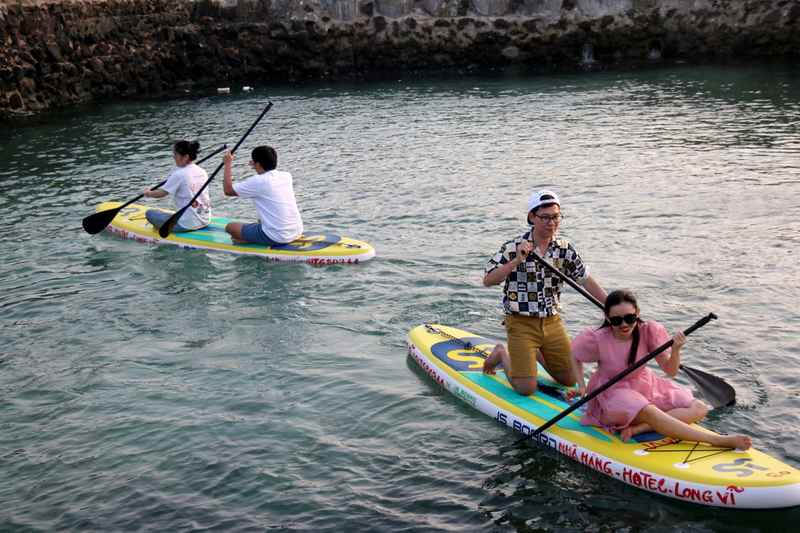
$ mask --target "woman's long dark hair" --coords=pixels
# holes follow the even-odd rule
[[[604,306],[604,310],[605,316],[608,316],[611,308],[625,302],[630,303],[637,312],[639,310],[638,303],[632,292],[625,290],[616,290],[608,294]],[[632,366],[635,362],[639,344],[639,329],[638,324],[643,323],[643,321],[637,317],[636,325],[632,333],[632,344],[628,359],[628,367]],[[598,329],[606,327],[611,327],[610,323],[604,318],[604,322]]]

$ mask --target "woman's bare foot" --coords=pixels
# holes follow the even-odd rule
[[[620,438],[623,442],[627,442],[633,436],[652,430],[651,426],[646,423],[641,423],[639,424],[633,424],[626,427],[620,430]]]
[[[736,434],[738,435],[725,435],[719,436],[719,439],[711,443],[717,446],[738,449],[745,451],[751,448],[752,444],[751,438],[746,435]]]

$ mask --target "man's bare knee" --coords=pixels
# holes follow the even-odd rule
[[[532,394],[536,391],[537,387],[537,377],[531,378],[516,378],[512,383],[514,390],[519,394],[524,396],[528,396]]]

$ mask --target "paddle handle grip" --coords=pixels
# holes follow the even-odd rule
[[[253,123],[247,131],[237,143],[231,151],[233,154],[245,140],[256,126],[267,113],[273,105],[274,105],[272,101],[268,101],[268,104],[259,116]]]

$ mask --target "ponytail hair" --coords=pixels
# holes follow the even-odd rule
[[[173,148],[179,154],[183,156],[189,156],[190,161],[195,161],[197,157],[200,147],[199,143],[197,141],[191,142],[184,140],[176,142]]]
[[[633,293],[627,290],[615,290],[608,294],[604,306],[604,322],[598,329],[611,326],[606,317],[609,313],[611,308],[625,302],[630,303],[637,312],[639,310],[638,303]],[[628,367],[632,366],[635,362],[636,356],[638,349],[640,337],[638,324],[643,323],[641,319],[637,317],[636,326],[632,333],[632,341],[631,348],[628,359]]]

